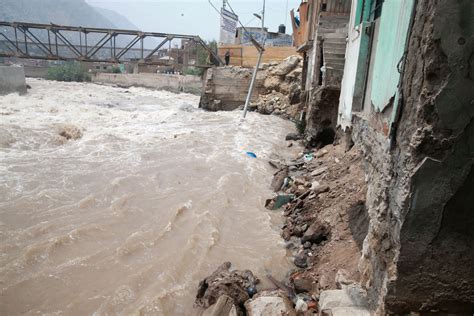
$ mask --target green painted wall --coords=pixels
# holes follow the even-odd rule
[[[372,85],[371,94],[371,101],[377,111],[381,111],[389,104],[391,99],[396,95],[400,75],[397,69],[397,66],[404,52],[412,10],[414,5],[414,0],[386,0],[383,4],[382,13],[380,20],[379,38],[375,39],[376,53],[374,64],[373,75],[368,82]]]

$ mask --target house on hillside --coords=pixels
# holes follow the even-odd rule
[[[345,59],[346,43],[351,5],[351,0],[306,0],[301,2],[297,12],[291,10],[294,42],[297,50],[303,57],[303,75],[302,86],[303,96],[306,103],[307,139],[306,139],[308,147],[319,147],[333,142],[337,121],[337,109],[341,82],[343,74]]]

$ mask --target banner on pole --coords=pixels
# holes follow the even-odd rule
[[[221,8],[221,18],[220,39],[220,43],[223,44],[234,44],[235,40],[236,28],[237,28],[238,16],[231,12],[223,8]]]

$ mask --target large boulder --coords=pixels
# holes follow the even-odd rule
[[[325,240],[327,240],[330,232],[330,228],[325,224],[318,220],[311,224],[311,225],[304,234],[301,240],[302,244],[309,242],[313,243],[318,244]]]
[[[233,299],[228,296],[224,295],[220,297],[219,298],[216,303],[204,311],[200,316],[237,316],[239,315],[238,310],[234,304],[234,303]]]
[[[277,66],[271,71],[271,74],[280,76],[284,76],[288,74],[297,67],[300,61],[300,57],[293,55],[294,56],[290,56],[284,60]]]
[[[230,271],[231,263],[229,262],[225,262],[215,271],[211,275],[200,282],[198,287],[198,291],[195,302],[195,306],[205,308],[207,308],[216,303],[220,296],[225,295],[233,299],[235,305],[241,305],[246,301],[254,294],[256,285],[259,281],[250,270],[241,271],[237,270]]]
[[[279,291],[267,291],[259,294],[259,295],[245,303],[245,306],[248,316],[273,316],[275,315],[296,316],[296,313],[291,302],[284,294]]]

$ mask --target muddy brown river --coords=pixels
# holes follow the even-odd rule
[[[276,152],[286,159],[297,155],[298,148],[287,148],[284,136],[295,129],[292,123],[273,116],[266,116],[250,113],[242,123],[240,111],[212,113],[197,109],[199,98],[195,96],[135,88],[125,89],[91,84],[62,83],[30,79],[31,88],[26,96],[10,95],[0,97],[0,315],[191,315],[198,282],[225,261],[231,261],[236,269],[249,269],[262,278],[267,270],[277,277],[282,277],[289,267],[283,242],[279,235],[280,215],[264,209],[264,200],[271,195],[270,186],[273,170],[266,161]],[[256,152],[257,159],[248,158],[246,151]]]

